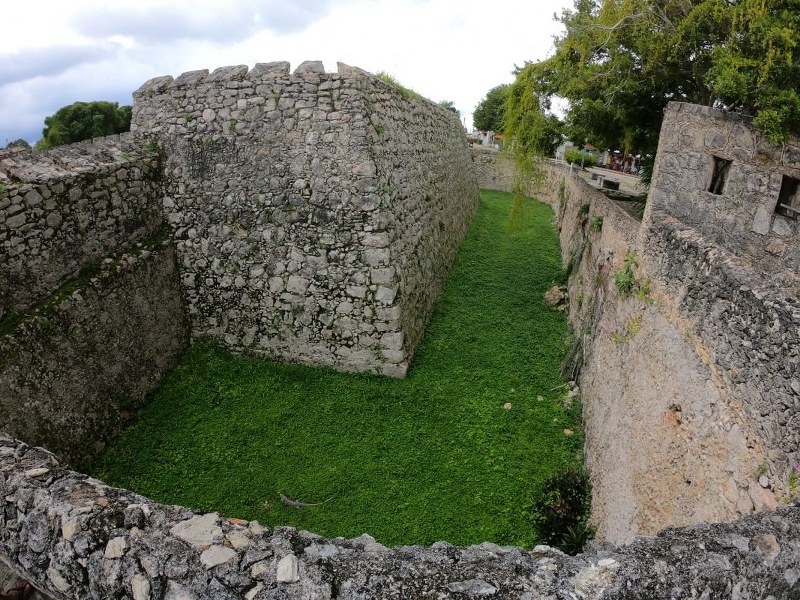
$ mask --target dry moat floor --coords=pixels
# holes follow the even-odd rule
[[[210,345],[196,344],[167,379],[132,427],[93,466],[92,473],[110,484],[134,490],[164,503],[180,504],[233,517],[256,519],[268,526],[291,525],[327,536],[354,537],[367,532],[386,545],[429,544],[442,539],[459,546],[487,541],[531,547],[537,540],[530,521],[530,505],[537,485],[556,468],[581,464],[580,405],[566,405],[559,368],[568,346],[566,318],[543,301],[543,292],[564,278],[551,209],[529,198],[515,203],[509,194],[483,191],[479,212],[463,245],[409,376],[404,381],[341,373],[236,356]],[[295,500],[324,503],[299,509],[283,505],[280,494]]]

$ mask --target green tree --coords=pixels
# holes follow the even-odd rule
[[[565,10],[558,19],[565,26],[565,33],[555,41],[555,52],[545,61],[527,64],[516,73],[539,102],[530,108],[537,111],[555,95],[569,100],[564,132],[572,139],[588,139],[597,146],[623,146],[626,151],[651,151],[656,147],[665,105],[672,100],[724,107],[755,116],[754,122],[775,142],[784,140],[792,132],[800,132],[800,98],[797,83],[800,78],[800,62],[795,55],[800,38],[800,0],[575,0],[573,9]]]
[[[514,152],[523,157],[534,157],[549,156],[553,154],[561,140],[561,124],[557,117],[546,112],[550,107],[548,100],[538,89],[532,65],[528,65],[519,72],[515,81],[507,90],[507,98],[502,131],[506,134]]]
[[[800,133],[800,94],[797,89],[800,76],[800,0],[746,0],[731,8],[733,26],[726,43],[713,48],[713,63],[707,77],[715,94],[728,108],[754,114],[754,124],[763,130],[773,142],[785,141],[791,132]]]
[[[627,152],[636,149],[652,149],[656,145],[664,108],[671,99],[710,105],[715,98],[705,77],[711,65],[713,49],[727,38],[730,27],[730,7],[725,0],[576,0],[573,10],[565,10],[559,19],[565,27],[565,34],[555,41],[555,53],[548,59],[531,67],[538,87],[547,96],[559,95],[569,100],[570,106],[566,120],[566,133],[573,139],[588,139],[597,145],[610,146],[622,145]]]
[[[43,130],[43,137],[36,145],[36,149],[43,149],[109,135],[125,132],[130,129],[131,107],[125,106],[119,107],[116,102],[97,101],[93,102],[78,102],[61,108],[54,114],[45,118],[45,126]]]
[[[493,88],[487,93],[485,97],[476,107],[473,114],[473,121],[474,125],[478,130],[485,131],[504,132],[505,108],[510,86],[506,83]]]

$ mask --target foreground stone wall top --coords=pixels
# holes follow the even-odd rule
[[[288,63],[280,62],[186,73],[177,78],[163,77],[146,82],[134,95],[132,131],[156,140],[166,156],[165,216],[175,232],[194,335],[212,335],[232,349],[270,357],[349,370],[404,376],[456,252],[477,205],[478,191],[462,126],[453,113],[358,69],[339,64],[338,73],[326,73],[321,62],[304,62],[291,74]]]
[[[192,600],[275,599],[502,598],[533,599],[550,598],[793,598],[800,580],[800,507],[787,507],[731,523],[666,530],[655,538],[642,538],[623,548],[606,547],[572,558],[544,545],[530,551],[487,543],[465,548],[438,542],[429,548],[413,547],[386,548],[367,535],[354,539],[329,539],[283,526],[272,530],[257,523],[199,513],[182,507],[166,506],[62,468],[49,452],[0,436],[0,559],[56,599],[158,598]]]

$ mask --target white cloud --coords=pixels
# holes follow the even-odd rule
[[[105,61],[116,52],[116,47],[111,44],[97,44],[78,46],[64,46],[58,45],[47,47],[28,49],[12,54],[0,55],[0,86],[39,77],[57,76],[70,69],[78,66]]]
[[[131,93],[150,77],[225,65],[288,60],[295,66],[305,60],[323,60],[328,70],[334,70],[338,60],[373,72],[387,71],[405,85],[435,101],[452,100],[470,125],[472,110],[492,86],[513,81],[513,66],[545,58],[559,29],[551,16],[572,3],[568,0],[480,0],[316,0],[291,2],[284,0],[175,0],[167,5],[160,0],[119,0],[110,6],[106,0],[77,0],[55,3],[33,0],[10,5],[12,25],[0,41],[0,143],[22,136],[32,142],[39,138],[45,116],[76,100],[107,100],[129,103]]]

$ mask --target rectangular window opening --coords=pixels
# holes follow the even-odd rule
[[[800,180],[783,174],[781,188],[775,212],[786,217],[797,220],[800,215]]]
[[[714,156],[714,168],[711,182],[708,191],[713,194],[717,195],[722,194],[724,189],[732,161],[722,158]]]

